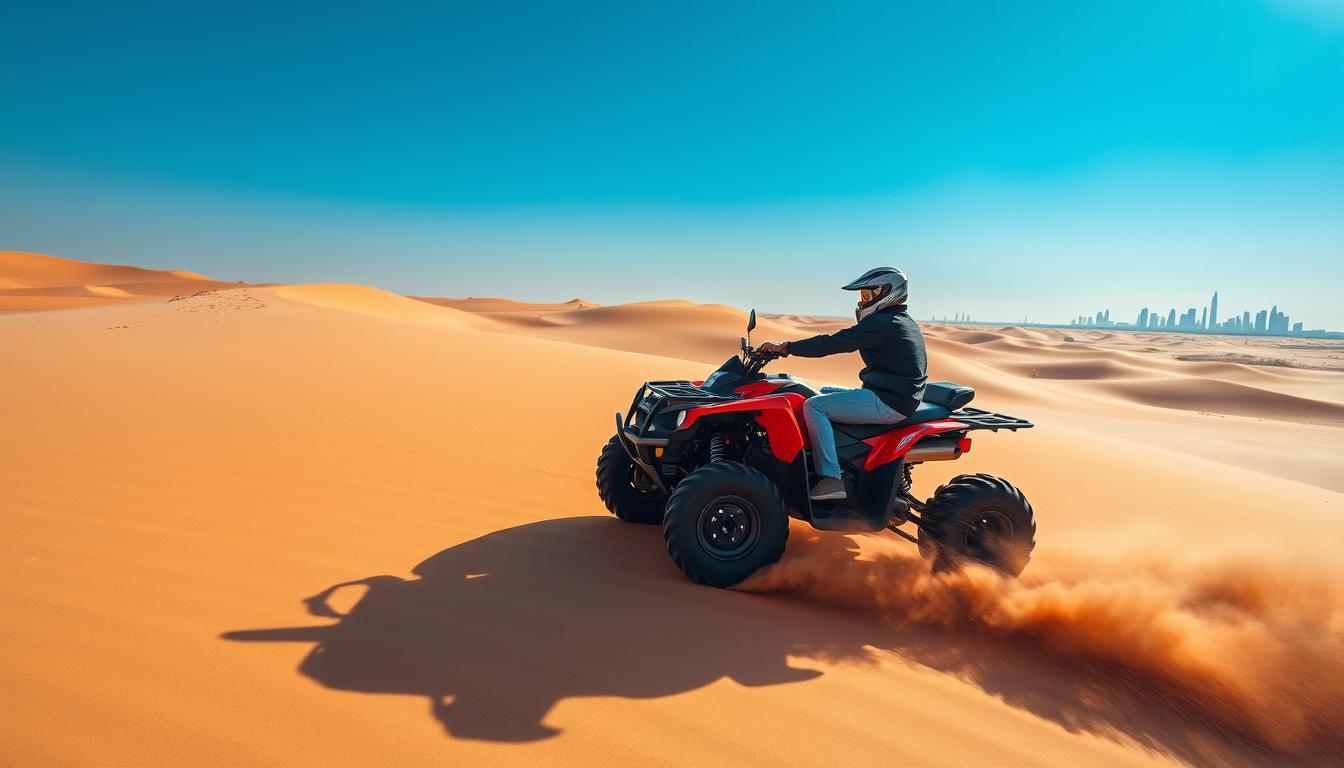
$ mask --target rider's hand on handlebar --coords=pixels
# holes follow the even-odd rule
[[[782,356],[787,356],[788,353],[784,344],[772,342],[766,342],[758,348],[760,352]]]

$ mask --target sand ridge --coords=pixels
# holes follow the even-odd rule
[[[317,307],[403,322],[439,325],[458,328],[490,326],[489,321],[484,321],[471,314],[450,307],[435,305],[367,286],[344,284],[306,284],[278,287],[271,290],[275,296],[290,301]]]
[[[96,264],[36,253],[0,250],[0,313],[56,310],[155,300],[213,287],[217,288],[235,285],[182,270],[152,270],[129,266]]]

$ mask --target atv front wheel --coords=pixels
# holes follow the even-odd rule
[[[1027,564],[1034,546],[1036,527],[1033,510],[1021,492],[1004,480],[987,474],[959,475],[938,488],[928,502],[918,534],[920,551],[926,559],[931,560],[935,571],[954,569],[959,562],[972,561],[991,567],[1011,577],[1019,576]]]
[[[788,520],[783,500],[777,487],[760,471],[737,462],[719,461],[700,467],[680,481],[669,498],[664,517],[664,538],[670,555],[678,567],[693,580],[710,586],[727,587],[739,583],[761,567],[776,562],[783,553],[788,535]]]
[[[603,449],[597,462],[596,479],[599,496],[610,512],[623,521],[644,524],[655,524],[662,521],[667,497],[633,461],[619,442],[619,436],[613,436]]]

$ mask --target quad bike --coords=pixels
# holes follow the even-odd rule
[[[616,413],[616,433],[602,450],[597,466],[597,485],[602,502],[622,521],[661,525],[671,559],[691,580],[726,588],[780,558],[786,546],[790,515],[824,531],[865,532],[891,531],[915,543],[935,570],[951,569],[966,561],[982,563],[1014,578],[1022,572],[1033,548],[1036,526],[1032,508],[1022,493],[1004,480],[985,474],[960,474],[938,488],[926,502],[911,496],[911,468],[924,462],[955,460],[971,449],[970,431],[1032,428],[1030,421],[968,407],[975,393],[971,387],[945,382],[929,383],[917,411],[897,424],[833,424],[847,498],[834,503],[809,500],[813,470],[802,410],[806,398],[818,394],[805,383],[785,373],[765,374],[761,369],[779,356],[753,348],[748,341],[756,320],[752,310],[739,356],[731,357],[704,381],[650,381],[641,386],[626,413]],[[916,536],[900,528],[906,521],[915,524]]]

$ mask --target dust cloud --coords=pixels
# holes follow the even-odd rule
[[[791,593],[810,600],[860,609],[891,625],[994,635],[1015,645],[1080,662],[1079,671],[1096,662],[1119,669],[1165,698],[1174,698],[1199,719],[1232,731],[1285,755],[1316,754],[1335,748],[1344,732],[1344,591],[1338,579],[1293,563],[1214,561],[1148,554],[1119,561],[1067,555],[1031,564],[1021,580],[1008,580],[985,568],[969,567],[958,572],[933,574],[917,554],[901,549],[857,557],[851,549],[841,556],[816,538],[792,543],[783,561],[756,574],[738,588],[746,591]]]

